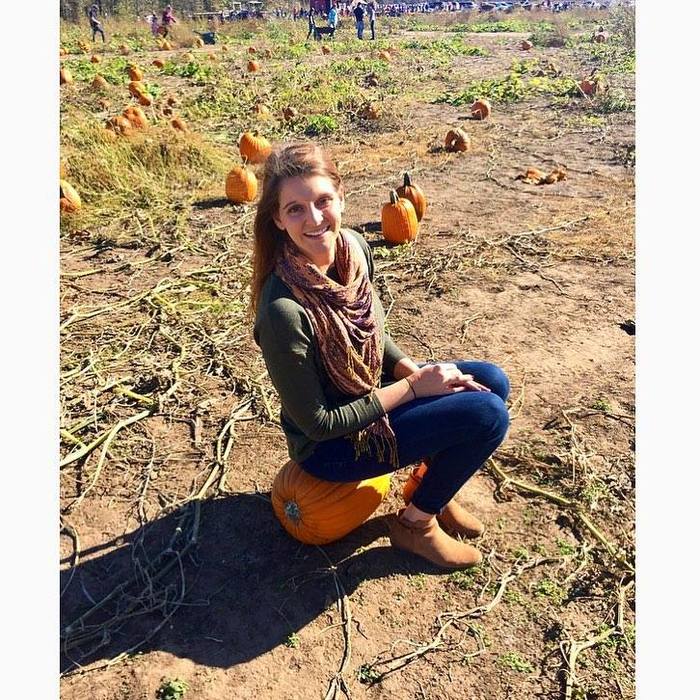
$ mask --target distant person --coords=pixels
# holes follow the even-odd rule
[[[365,8],[365,4],[360,0],[357,4],[353,10],[356,22],[357,38],[361,40],[363,39],[364,24]]]
[[[98,18],[99,16],[99,8],[97,4],[93,4],[89,9],[88,16],[92,33],[92,40],[94,43],[98,32],[101,36],[104,44],[105,42],[105,34],[101,24]]]
[[[315,26],[314,14],[315,12],[313,8],[310,8],[308,16],[308,33],[306,37],[306,41],[308,41],[310,37],[314,34]]]
[[[367,6],[368,20],[370,25],[371,35],[371,40],[375,40],[375,33],[376,11],[376,3],[372,0]]]
[[[334,29],[337,27],[338,17],[338,11],[336,7],[336,3],[332,1],[331,6],[328,15],[328,25]]]
[[[159,32],[163,37],[167,37],[169,34],[171,25],[178,23],[173,13],[171,5],[167,5],[165,9],[162,14],[161,26]]]

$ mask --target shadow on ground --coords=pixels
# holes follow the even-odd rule
[[[70,560],[61,562],[61,672],[66,673],[83,666],[135,651],[162,650],[207,666],[228,667],[256,657],[285,642],[292,633],[302,629],[336,601],[336,590],[328,562],[319,548],[299,544],[283,531],[266,499],[254,495],[238,494],[202,502],[193,502],[118,539],[80,553],[79,565],[69,568]],[[388,534],[383,517],[375,517],[340,541],[322,548],[332,562],[339,563],[338,572],[349,596],[363,580],[422,570],[420,561],[408,558],[386,545],[352,554],[358,549]]]

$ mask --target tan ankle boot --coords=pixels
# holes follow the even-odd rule
[[[452,569],[469,567],[480,563],[482,559],[481,553],[475,548],[470,545],[455,540],[440,528],[435,517],[423,521],[409,522],[402,517],[403,511],[388,516],[391,545],[400,549],[411,552],[426,559],[439,567]]]
[[[485,529],[484,525],[474,516],[469,513],[453,499],[452,499],[437,516],[438,521],[441,527],[452,534],[457,534],[469,538],[476,538],[481,536]],[[413,494],[422,481],[423,477],[429,468],[423,461],[417,468],[413,469],[404,487],[403,494],[404,502],[408,505],[411,501]]]

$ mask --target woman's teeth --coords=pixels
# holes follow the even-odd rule
[[[325,227],[319,230],[306,233],[305,235],[308,237],[318,237],[322,235],[327,231],[329,227],[325,225]]]

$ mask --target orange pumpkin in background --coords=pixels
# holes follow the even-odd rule
[[[257,61],[250,60],[247,64],[247,68],[248,72],[258,72],[260,69],[260,65]]]
[[[445,138],[445,147],[448,152],[463,152],[469,150],[471,147],[471,140],[468,134],[459,128],[448,131],[448,132]]]
[[[142,93],[146,92],[146,88],[145,84],[139,81],[131,81],[128,85],[128,90],[130,94],[134,97],[138,97]]]
[[[139,67],[131,63],[127,68],[127,72],[131,81],[140,82],[143,78],[143,73]]]
[[[60,212],[73,213],[77,211],[81,208],[82,204],[79,194],[66,180],[60,180]]]
[[[96,64],[101,62],[101,58],[97,55],[93,54],[90,59],[91,63]]]
[[[492,109],[490,102],[485,99],[478,99],[470,107],[471,116],[475,119],[482,120],[486,119],[491,115]]]
[[[175,117],[169,122],[172,128],[178,131],[187,132],[188,128],[185,122],[179,117]]]
[[[271,495],[273,510],[286,532],[297,540],[306,544],[321,545],[339,540],[366,521],[378,507],[390,489],[390,474],[356,482],[344,483],[323,481],[303,471],[296,462],[288,461],[274,479]]]
[[[125,136],[129,135],[132,129],[131,123],[127,118],[122,115],[116,115],[107,121],[106,128],[112,131],[116,134]]]
[[[139,106],[128,106],[124,111],[123,115],[130,123],[132,127],[140,129],[148,128],[149,123],[145,114]]]
[[[234,166],[227,176],[225,186],[226,198],[233,202],[239,204],[253,201],[257,195],[258,185],[257,179],[254,173],[243,165],[239,166]]]
[[[383,206],[381,213],[382,234],[387,241],[393,243],[406,243],[415,240],[418,233],[418,222],[414,206],[408,199],[400,198],[394,189],[390,193],[390,201]]]
[[[73,83],[73,79],[72,75],[70,71],[67,67],[62,67],[60,70],[60,85],[68,84]]]
[[[163,68],[165,64],[163,60],[158,58],[152,62],[152,65],[160,69],[162,69]]]
[[[242,157],[249,163],[253,164],[264,163],[267,159],[272,151],[272,147],[269,141],[264,137],[257,137],[251,132],[246,132],[240,137],[239,144],[239,150]]]
[[[97,90],[103,90],[108,87],[108,83],[104,77],[98,74],[94,78],[91,84],[92,87]]]

